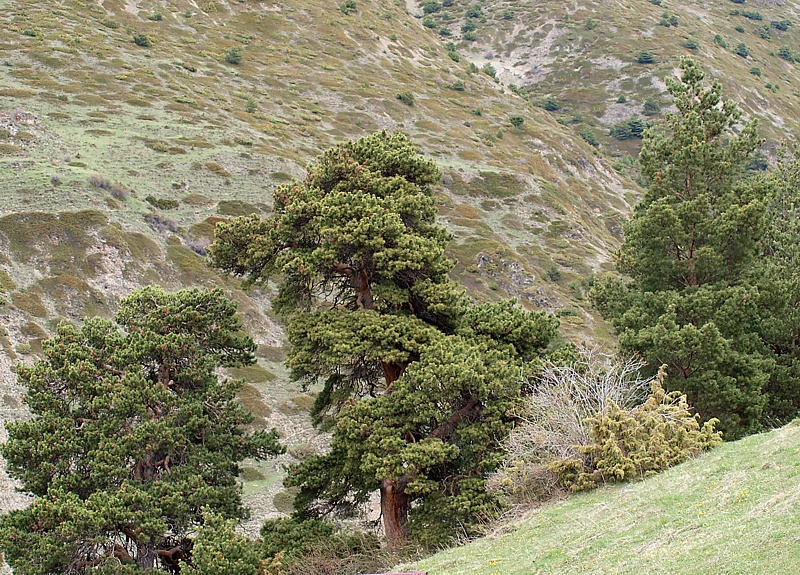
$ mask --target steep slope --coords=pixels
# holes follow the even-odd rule
[[[668,108],[664,78],[674,73],[680,56],[688,55],[698,60],[710,76],[724,83],[726,97],[739,101],[746,113],[761,119],[762,134],[769,140],[765,151],[773,153],[777,142],[798,133],[800,126],[800,78],[796,70],[800,55],[800,7],[797,3],[748,0],[579,0],[566,4],[548,1],[532,3],[449,0],[420,3],[428,23],[479,66],[492,65],[499,80],[526,90],[532,102],[550,109],[555,118],[587,138],[594,136],[604,151],[614,156],[637,148],[636,138],[621,141],[609,136],[611,126],[637,116],[646,120],[656,118]],[[615,164],[622,169],[628,161],[623,157]]]
[[[442,218],[458,238],[452,254],[461,261],[458,270],[471,290],[488,298],[506,292],[532,304],[559,310],[582,293],[580,282],[603,264],[618,240],[621,214],[628,210],[635,185],[619,176],[581,140],[575,141],[555,120],[464,63],[453,62],[436,36],[398,6],[385,0],[359,3],[357,11],[347,15],[333,2],[174,2],[105,0],[90,4],[70,0],[44,4],[22,0],[2,3],[3,41],[0,45],[5,72],[0,78],[0,109],[7,113],[2,143],[3,187],[0,209],[6,213],[36,209],[53,213],[92,208],[126,231],[145,234],[163,253],[167,236],[174,234],[203,251],[214,217],[269,210],[271,188],[286,179],[302,175],[304,164],[331,144],[382,129],[407,131],[443,168]],[[589,334],[594,320],[582,311],[568,310],[569,324]],[[179,202],[174,209],[164,202],[154,215],[146,197]],[[519,129],[508,123],[514,114],[527,120]],[[405,91],[414,96],[411,106],[396,97]]]
[[[606,326],[591,315],[585,297],[592,274],[609,269],[624,218],[637,198],[638,187],[627,176],[629,156],[637,141],[604,139],[608,126],[636,111],[647,96],[663,92],[663,75],[671,73],[683,48],[661,48],[662,35],[684,29],[684,11],[679,29],[653,25],[653,3],[573,5],[566,19],[564,6],[487,0],[481,3],[473,41],[459,32],[473,3],[444,0],[430,13],[428,3],[376,0],[339,1],[125,0],[0,0],[0,289],[6,302],[0,310],[0,372],[3,418],[26,416],[9,367],[16,361],[32,361],[59,321],[113,313],[120,298],[139,286],[153,282],[172,289],[193,285],[221,287],[238,302],[249,330],[260,345],[258,367],[235,374],[251,382],[241,399],[260,416],[259,425],[284,428],[292,455],[301,458],[325,442],[311,435],[305,414],[311,399],[288,380],[281,363],[283,334],[269,311],[270,290],[245,292],[233,281],[207,268],[203,256],[218,219],[250,213],[269,213],[274,186],[304,174],[304,164],[334,143],[384,129],[406,131],[442,167],[441,221],[456,236],[449,254],[458,261],[454,274],[477,300],[516,296],[524,305],[556,311],[569,338],[607,338]],[[774,120],[773,137],[795,126],[794,78],[787,60],[764,62],[760,81],[737,57],[703,40],[698,53],[736,64],[714,66],[750,109]],[[281,472],[280,461],[248,469],[246,491],[273,490]],[[656,65],[630,64],[638,31],[652,35]],[[792,6],[759,8],[768,18],[793,17]],[[794,41],[795,27],[771,30],[772,43]],[[276,510],[270,500],[253,499],[256,519]],[[707,10],[712,24],[727,17],[720,0]],[[549,112],[538,107],[551,94],[561,109]],[[781,87],[766,94],[759,86],[768,80]],[[600,152],[586,141],[590,133],[600,139]],[[620,91],[628,94],[631,104],[616,104]],[[451,36],[440,34],[447,17]],[[530,85],[532,97],[516,87]],[[692,24],[700,37],[702,19]],[[750,58],[769,59],[762,50]],[[581,40],[592,32],[598,40]]]
[[[263,517],[286,509],[292,497],[279,491],[282,464],[321,450],[326,439],[312,433],[306,414],[313,400],[289,380],[283,366],[283,333],[269,311],[270,290],[248,292],[206,266],[203,256],[218,219],[250,213],[269,213],[274,186],[304,174],[304,164],[334,143],[383,129],[407,131],[442,168],[441,220],[455,235],[451,255],[459,260],[455,274],[478,300],[515,295],[526,305],[560,311],[566,331],[587,338],[605,332],[585,308],[585,290],[592,272],[609,267],[609,254],[618,242],[621,222],[635,196],[636,185],[617,174],[585,143],[575,140],[553,118],[462,62],[455,62],[437,37],[399,5],[388,0],[358,1],[356,11],[346,15],[337,2],[211,2],[143,0],[54,1],[0,0],[0,288],[5,302],[0,309],[0,382],[3,419],[27,416],[10,366],[19,361],[32,362],[60,320],[78,321],[86,315],[113,315],[119,300],[138,286],[153,283],[172,289],[190,286],[220,287],[238,303],[248,329],[260,345],[258,366],[230,374],[248,379],[241,401],[258,415],[257,425],[282,429],[289,455],[244,469],[245,491],[254,519],[246,528],[256,531]],[[25,503],[24,498],[0,499],[0,511]],[[515,114],[525,118],[521,127],[509,123]]]
[[[438,554],[412,567],[440,575],[476,575],[550,573],[564,575],[585,573],[627,575],[658,573],[677,575],[697,573],[739,574],[762,573],[785,575],[795,574],[800,564],[800,482],[800,422],[796,421],[784,428],[721,446],[706,455],[638,483],[605,488],[572,497],[537,510],[526,519],[499,534]]]

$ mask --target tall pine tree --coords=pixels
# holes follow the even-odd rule
[[[115,573],[177,572],[179,561],[191,558],[191,534],[202,524],[204,511],[231,519],[244,516],[237,476],[240,462],[247,457],[263,458],[281,452],[275,432],[246,433],[243,426],[253,420],[234,399],[241,382],[218,379],[217,368],[253,363],[254,342],[244,334],[233,304],[217,291],[185,290],[171,293],[152,287],[139,290],[124,300],[114,321],[89,318],[80,329],[63,323],[55,337],[43,343],[44,357],[33,365],[18,367],[19,379],[29,388],[25,399],[33,415],[32,419],[8,424],[9,441],[1,447],[11,473],[34,498],[30,508],[9,513],[0,520],[0,548],[16,572],[29,574],[81,573],[114,565]]]
[[[255,283],[275,277],[281,285],[274,307],[286,316],[290,350],[287,361],[295,378],[324,385],[312,413],[318,422],[334,427],[331,453],[308,459],[293,469],[287,483],[301,488],[296,503],[302,515],[319,515],[365,502],[378,489],[385,533],[391,543],[428,533],[422,526],[438,525],[437,538],[450,536],[457,525],[470,526],[492,506],[483,492],[483,476],[496,465],[498,446],[511,421],[512,400],[519,395],[519,362],[546,347],[555,330],[555,321],[540,313],[528,313],[507,303],[470,310],[448,275],[453,263],[443,254],[449,235],[437,225],[432,187],[440,176],[434,163],[420,156],[405,135],[380,133],[332,148],[309,167],[305,180],[277,188],[273,216],[263,221],[254,216],[219,225],[211,253],[215,265]]]
[[[760,332],[764,341],[775,356],[776,368],[772,371],[767,390],[767,424],[776,425],[788,422],[800,413],[800,149],[787,146],[780,151],[776,169],[768,177],[769,191],[767,207],[768,226],[763,241],[763,250],[755,272],[764,307],[769,311],[762,322]]]
[[[668,366],[668,388],[683,390],[703,419],[717,417],[728,438],[755,431],[759,427],[767,401],[764,391],[775,361],[759,333],[764,313],[763,301],[752,275],[766,227],[765,210],[766,187],[763,181],[745,178],[744,167],[759,145],[754,121],[740,125],[741,113],[733,102],[722,100],[720,84],[704,87],[702,70],[690,58],[681,61],[682,79],[667,79],[667,87],[679,112],[667,115],[663,127],[646,132],[638,162],[650,185],[625,228],[625,241],[619,253],[618,270],[632,279],[627,284],[613,279],[601,282],[594,292],[593,301],[618,332],[622,350],[639,352],[655,371],[662,363]]]

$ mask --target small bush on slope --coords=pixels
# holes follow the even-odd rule
[[[579,449],[592,443],[590,420],[599,413],[605,412],[610,405],[632,408],[643,400],[650,382],[638,376],[643,363],[635,358],[622,360],[601,354],[593,349],[579,348],[575,356],[546,364],[535,379],[521,421],[506,441],[507,463],[492,479],[489,488],[507,493],[515,503],[523,505],[550,497],[560,490],[559,477],[548,467],[554,462],[583,460]]]
[[[685,395],[678,391],[665,392],[662,385],[665,374],[663,368],[652,382],[652,392],[645,403],[632,410],[622,409],[612,399],[602,412],[587,421],[591,426],[592,444],[576,447],[584,458],[566,459],[554,462],[547,466],[558,475],[562,483],[574,491],[590,489],[602,484],[648,476],[673,466],[722,442],[721,433],[714,430],[717,420],[711,419],[700,425],[699,415],[692,415]]]
[[[621,360],[602,355],[591,349],[579,349],[576,357],[564,365],[550,364],[545,366],[535,383],[521,424],[512,433],[506,443],[507,463],[491,480],[490,489],[506,492],[514,502],[523,505],[551,497],[563,488],[577,491],[592,488],[600,484],[646,476],[670,467],[720,442],[720,433],[714,431],[715,419],[700,425],[699,417],[690,413],[686,397],[680,392],[666,393],[662,386],[664,374],[646,380],[638,376],[643,363],[635,359]],[[649,385],[651,391],[645,400],[644,391]]]

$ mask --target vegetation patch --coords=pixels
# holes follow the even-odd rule
[[[275,380],[277,376],[259,364],[257,363],[251,365],[237,368],[230,368],[229,371],[233,377],[244,380],[250,383],[263,383]]]
[[[199,207],[211,204],[213,200],[202,194],[197,193],[193,193],[183,197],[181,200],[186,205]]]
[[[93,317],[97,316],[106,317],[110,316],[110,310],[103,295],[78,277],[68,274],[59,274],[59,275],[41,280],[37,285],[43,293],[50,297],[60,315],[64,317]]]
[[[217,209],[218,213],[222,215],[236,217],[260,213],[259,209],[251,204],[240,200],[224,200],[219,202]]]
[[[0,270],[0,290],[7,291],[12,290],[16,288],[16,284],[10,276],[5,270]]]
[[[91,210],[79,212],[65,212],[58,214],[39,212],[15,213],[0,218],[0,231],[7,237],[11,251],[18,260],[27,262],[43,252],[49,255],[48,262],[50,266],[62,272],[80,270],[89,273],[95,272],[85,258],[86,249],[95,242],[88,233],[103,226],[107,223],[106,216],[100,212]]]
[[[14,292],[12,295],[12,301],[15,306],[22,311],[32,316],[42,318],[47,317],[48,313],[46,308],[42,302],[41,298],[37,294],[30,291],[24,292]]]
[[[242,387],[238,394],[239,400],[246,409],[255,415],[266,419],[270,417],[272,413],[271,408],[264,402],[262,393],[254,386],[246,382]]]
[[[466,182],[458,176],[453,176],[453,183],[446,187],[452,192],[459,195],[467,195],[475,197],[504,198],[516,197],[525,192],[526,188],[525,182],[512,174],[504,172],[481,171],[478,176]]]

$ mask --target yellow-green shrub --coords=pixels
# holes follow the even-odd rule
[[[574,491],[590,489],[602,484],[647,476],[671,467],[722,442],[721,433],[714,430],[717,420],[712,418],[701,425],[698,414],[692,415],[685,395],[679,391],[665,392],[662,386],[663,372],[652,381],[651,393],[645,403],[631,410],[622,409],[612,401],[601,413],[590,419],[592,444],[575,447],[582,454],[582,459],[565,459],[551,462],[547,467],[558,474],[562,483]]]

